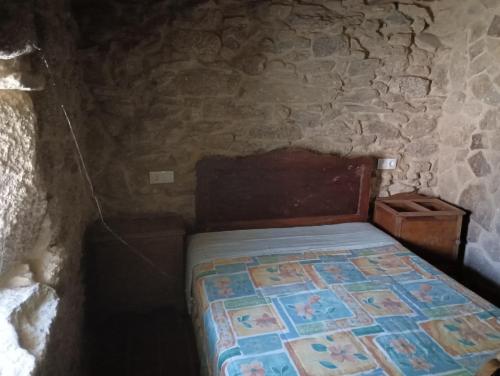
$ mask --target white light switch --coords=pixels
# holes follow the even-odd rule
[[[173,183],[174,181],[174,171],[150,171],[149,174],[149,183],[152,184],[164,184]]]
[[[397,159],[391,159],[388,158],[384,159],[378,159],[378,164],[377,168],[381,170],[392,170],[396,168],[397,163]]]

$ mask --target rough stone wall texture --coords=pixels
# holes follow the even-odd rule
[[[80,96],[82,92],[72,37],[74,26],[68,15],[68,6],[64,0],[51,1],[47,0],[7,2],[1,3],[0,43],[0,286],[0,375],[27,375],[35,373],[42,375],[78,375],[79,369],[83,293],[80,271],[81,243],[84,229],[92,213],[92,207],[88,192],[80,174],[74,147],[51,80],[40,58],[43,54],[52,68],[59,95],[63,100],[79,137],[84,138]]]
[[[108,16],[100,23],[88,16],[95,8],[87,8],[78,14],[85,39],[81,55],[86,67],[85,78],[96,101],[88,109],[92,145],[100,148],[93,161],[94,178],[108,213],[130,212],[177,211],[189,219],[193,217],[194,168],[197,160],[210,154],[241,155],[287,146],[301,146],[325,152],[397,157],[399,162],[397,170],[380,174],[375,194],[385,195],[414,190],[439,196],[472,211],[465,263],[500,284],[500,223],[499,129],[500,79],[498,61],[500,54],[500,14],[498,0],[380,1],[370,0],[260,1],[252,2],[224,0],[172,11],[167,2],[154,2],[146,5],[108,1],[99,5]],[[148,170],[175,170],[176,182],[170,185],[148,185]]]
[[[477,0],[459,1],[448,0],[436,3],[435,12],[435,24],[428,30],[438,36],[446,47],[441,59],[441,67],[443,74],[446,100],[443,105],[443,115],[438,122],[439,143],[440,147],[437,191],[442,198],[471,211],[465,256],[465,264],[469,266],[500,285],[500,63],[500,0]]]
[[[166,211],[177,211],[190,220],[194,215],[195,162],[204,156],[213,154],[244,155],[286,146],[298,146],[345,155],[367,155],[395,157],[400,159],[398,169],[381,175],[377,193],[384,195],[405,191],[431,192],[437,186],[436,169],[439,154],[437,120],[440,116],[446,87],[440,62],[443,58],[442,46],[436,38],[424,29],[434,21],[427,1],[397,2],[349,0],[296,1],[239,1],[224,0],[206,2],[194,7],[172,11],[164,1],[144,6],[109,2],[101,9],[84,8],[77,13],[85,40],[81,53],[85,68],[85,79],[96,101],[87,110],[91,129],[90,143],[102,152],[95,154],[92,171],[107,213]],[[148,170],[175,170],[176,182],[170,185],[148,185]],[[90,15],[107,11],[107,18],[100,24]]]

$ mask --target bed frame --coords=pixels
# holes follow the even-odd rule
[[[241,229],[301,226],[367,221],[368,215],[371,180],[375,161],[371,157],[348,158],[330,154],[322,154],[302,149],[285,148],[261,154],[234,158],[219,156],[205,158],[198,162],[196,170],[197,174],[196,207],[197,231],[215,231]]]

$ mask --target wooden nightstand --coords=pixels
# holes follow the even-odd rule
[[[455,275],[460,270],[459,249],[462,225],[462,218],[465,212],[438,199],[414,194],[403,194],[385,198],[380,198],[375,201],[374,223],[403,243],[407,247],[445,272]]]
[[[98,221],[88,229],[87,238],[87,292],[89,313],[99,319],[118,312],[147,311],[171,305],[182,312],[185,306],[183,297],[184,275],[184,240],[185,230],[182,218],[172,213],[154,216],[111,218],[106,220],[110,228],[134,248],[132,250],[103,227]],[[145,258],[153,263],[153,267],[133,250],[141,253]]]

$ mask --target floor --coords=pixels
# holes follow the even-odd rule
[[[199,369],[193,335],[190,322],[188,316],[178,316],[174,310],[166,308],[147,314],[123,314],[112,317],[98,325],[91,325],[89,375],[94,376],[110,376],[114,375],[127,376],[153,376],[176,375],[197,376]]]

